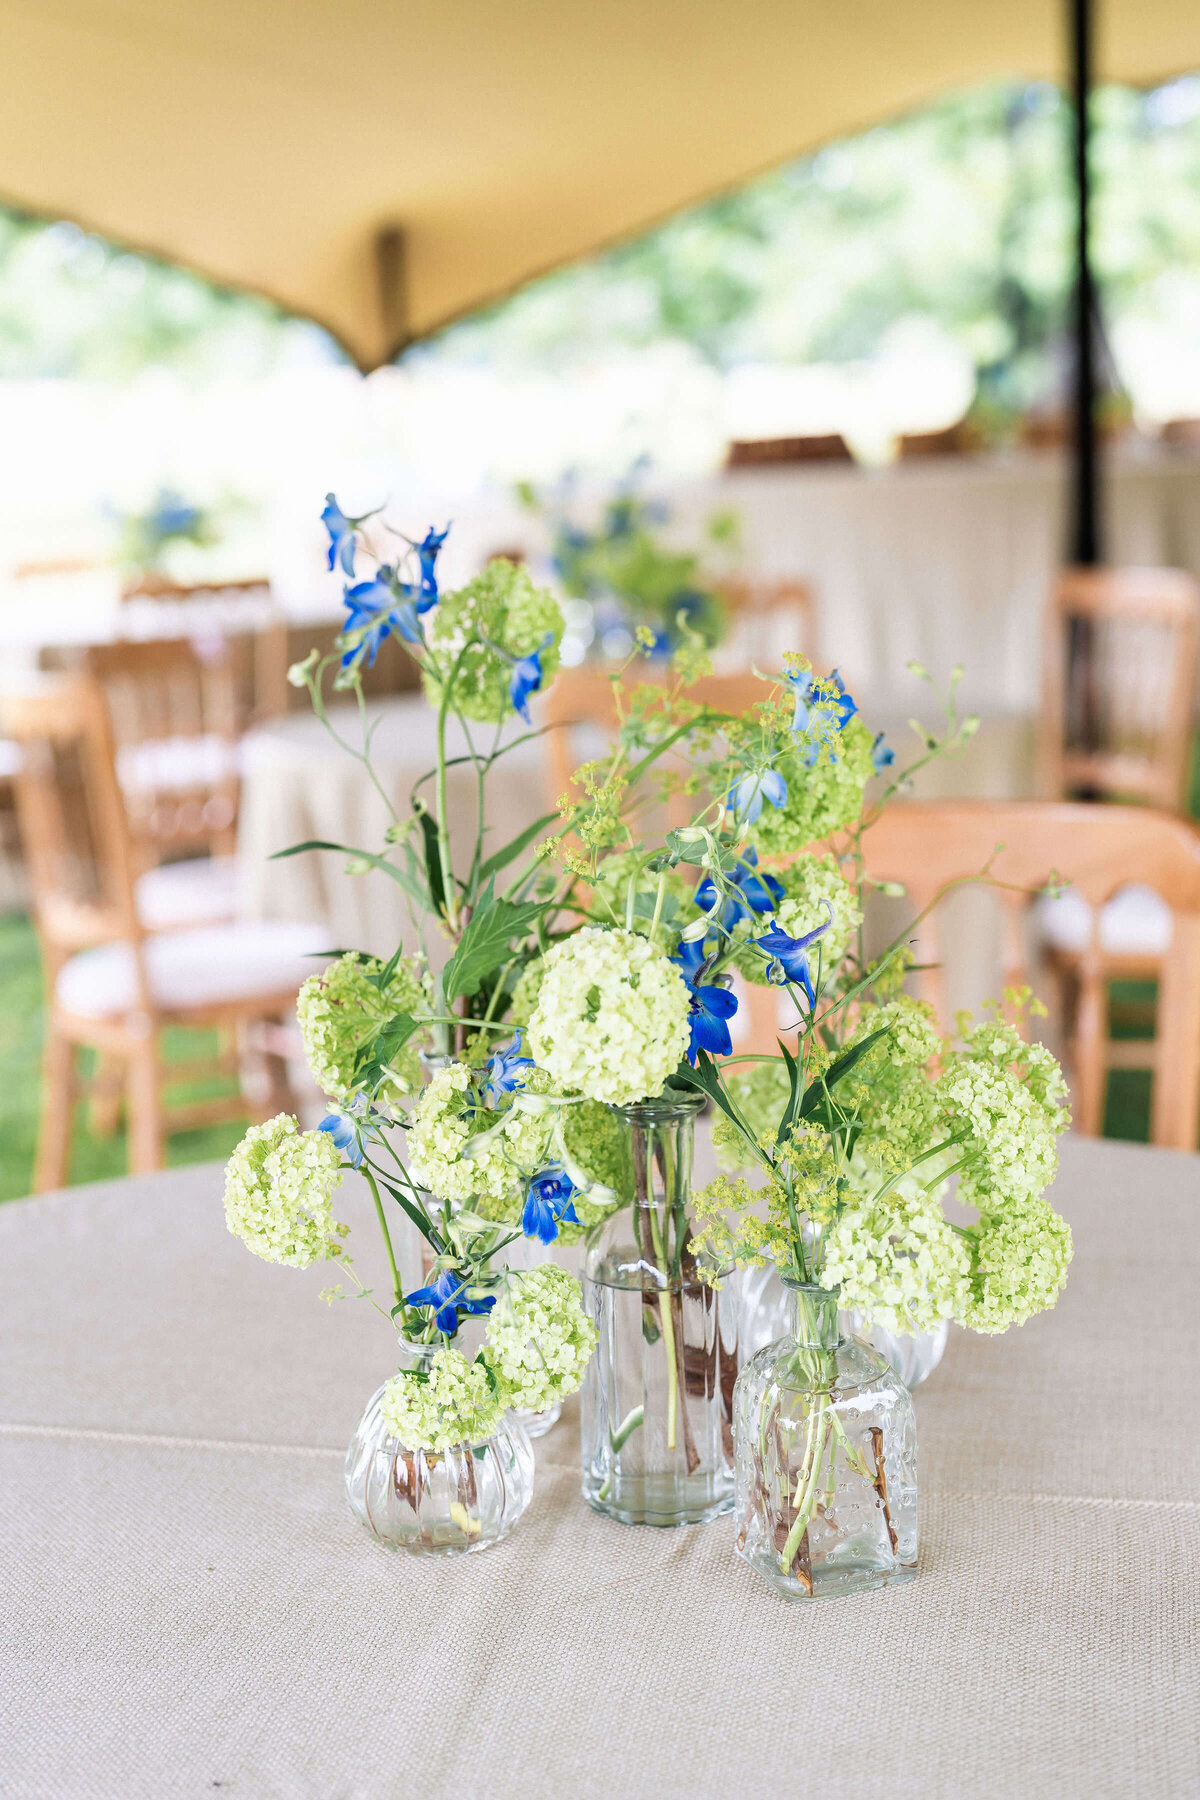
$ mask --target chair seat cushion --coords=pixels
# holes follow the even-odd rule
[[[238,889],[237,864],[235,857],[214,856],[207,858],[193,858],[152,868],[140,877],[136,885],[136,900],[139,917],[146,930],[161,931],[231,920],[236,917]]]
[[[159,739],[150,739],[120,747],[117,752],[117,773],[122,788],[131,793],[167,793],[211,789],[238,773],[238,757],[236,744],[212,734]]]
[[[146,940],[144,953],[152,998],[159,1008],[173,1011],[289,993],[322,966],[320,953],[329,949],[328,928],[285,922],[239,922],[202,929],[172,933]],[[78,1018],[116,1017],[138,1006],[134,958],[129,944],[111,943],[76,954],[60,970],[55,994],[61,1006]]]
[[[1160,957],[1168,953],[1174,929],[1170,907],[1153,889],[1141,884],[1129,884],[1099,909],[1096,935],[1099,948],[1106,954]],[[1084,952],[1091,941],[1093,910],[1078,892],[1071,888],[1059,897],[1042,896],[1033,908],[1036,928],[1042,940],[1055,949],[1072,955]]]

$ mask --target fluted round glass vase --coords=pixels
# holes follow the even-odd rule
[[[799,1284],[791,1285],[792,1317],[790,1333],[760,1350],[743,1368],[736,1385],[734,1406],[737,1476],[737,1550],[785,1598],[808,1599],[853,1593],[908,1580],[915,1573],[918,1543],[915,1417],[910,1394],[883,1356],[869,1345],[841,1333],[836,1292]]]
[[[386,1383],[371,1397],[348,1449],[345,1466],[345,1486],[351,1510],[370,1535],[387,1548],[418,1554],[448,1555],[484,1549],[507,1535],[525,1511],[534,1490],[534,1453],[521,1421],[509,1411],[487,1439],[440,1450],[401,1444],[381,1415]],[[427,1368],[437,1347],[401,1343],[402,1367]]]
[[[583,1495],[595,1509],[625,1523],[669,1526],[706,1521],[730,1509],[733,1501],[732,1395],[738,1364],[739,1303],[735,1280],[718,1289],[698,1280],[688,1208],[695,1118],[703,1103],[701,1095],[672,1094],[615,1110],[625,1124],[621,1205],[605,1222],[586,1255],[583,1278],[585,1301],[598,1330],[598,1345],[587,1370],[581,1400]]]

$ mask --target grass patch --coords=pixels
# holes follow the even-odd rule
[[[0,988],[5,1002],[0,1011],[0,1201],[22,1196],[30,1191],[37,1130],[43,1026],[43,993],[39,952],[31,923],[22,915],[0,916]],[[98,1138],[88,1129],[85,1106],[76,1108],[70,1170],[72,1184],[125,1175],[128,1168],[126,1137],[123,1128],[110,1139]],[[234,1121],[174,1135],[168,1140],[167,1161],[172,1166],[226,1157],[242,1135],[246,1123]],[[213,1033],[175,1029],[165,1034],[163,1050],[167,1063],[190,1060],[211,1052],[216,1041]],[[179,1086],[170,1097],[193,1100],[229,1090],[229,1083],[206,1082]],[[86,1056],[80,1066],[87,1072]]]

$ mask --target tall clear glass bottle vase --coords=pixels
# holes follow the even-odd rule
[[[593,1508],[625,1523],[667,1526],[705,1521],[731,1509],[733,1500],[732,1394],[738,1368],[739,1300],[734,1278],[718,1290],[698,1280],[689,1218],[694,1122],[703,1102],[700,1095],[672,1094],[615,1110],[626,1126],[622,1205],[605,1223],[585,1259],[582,1287],[600,1338],[582,1390],[582,1490]]]

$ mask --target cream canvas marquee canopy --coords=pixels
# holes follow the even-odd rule
[[[815,145],[965,84],[1004,74],[1061,77],[1067,59],[1062,1],[1055,0],[577,0],[0,0],[0,199],[42,215],[70,218],[122,244],[153,252],[322,322],[365,369],[387,360],[404,344],[559,264],[612,242]],[[1097,76],[1145,83],[1200,64],[1200,9],[1193,0],[1100,0]]]

